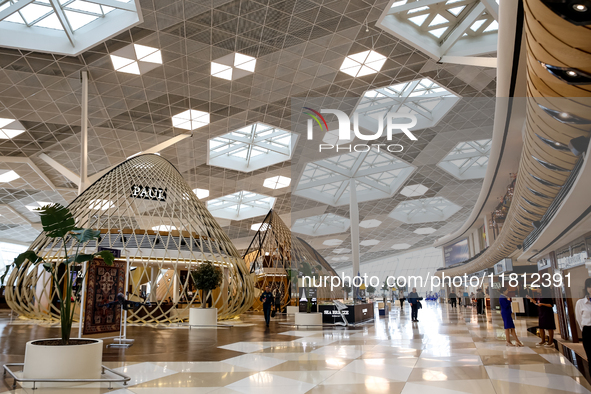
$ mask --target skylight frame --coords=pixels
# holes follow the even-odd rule
[[[213,217],[239,221],[265,215],[272,209],[276,201],[275,197],[265,195],[245,190],[244,190],[207,201],[207,207]]]
[[[231,169],[242,172],[250,172],[286,161],[291,160],[299,135],[286,130],[260,122],[257,122],[208,140],[208,147],[207,164],[218,167]]]
[[[429,197],[431,198],[413,199],[400,202],[390,213],[389,217],[400,221],[409,224],[428,223],[432,222],[445,221],[462,209],[462,207],[454,203],[443,197]]]
[[[463,180],[484,178],[486,172],[492,146],[492,139],[481,139],[483,140],[463,141],[458,143],[437,165],[438,166],[458,179]],[[459,161],[462,163],[457,163]]]
[[[367,152],[353,152],[339,155],[307,163],[300,176],[293,194],[333,206],[340,206],[349,204],[350,197],[349,190],[351,177],[355,179],[357,201],[362,202],[391,197],[398,191],[415,170],[416,167],[388,153],[381,151],[371,150]]]
[[[359,126],[374,133],[380,125],[379,119],[381,116],[383,125],[387,124],[386,116],[390,112],[415,115],[417,123],[410,131],[416,131],[435,126],[459,101],[461,97],[432,79],[428,78],[420,78],[408,82],[404,82],[380,88],[368,90],[359,99],[353,112],[358,114]],[[403,133],[399,130],[394,130],[394,133]]]
[[[45,2],[37,0],[9,0],[10,5],[4,8],[4,19],[0,21],[0,46],[18,49],[29,50],[71,56],[76,56],[88,49],[126,30],[143,22],[139,0],[131,0],[126,3],[117,1],[99,0],[87,0],[86,3],[97,4],[100,8],[100,13],[76,9],[71,6],[77,2],[73,0],[69,0],[61,4],[59,0],[49,0]],[[21,10],[28,6],[54,8],[59,11],[45,13],[32,20],[23,19]],[[81,16],[92,16],[96,19],[78,27],[68,19],[71,12]],[[43,26],[39,24],[51,17],[56,18],[55,26]],[[19,22],[11,21],[18,18]]]
[[[498,3],[493,0],[461,0],[453,1],[411,0],[405,1],[391,0],[375,25],[392,34],[439,61],[446,56],[476,56],[497,51],[498,29],[486,31],[489,26],[498,20]],[[445,18],[449,23],[432,24],[433,20],[438,16]],[[481,27],[475,31],[469,29],[478,21],[483,21]],[[447,10],[460,8],[464,7],[457,15]],[[444,27],[446,31],[435,31]],[[412,22],[412,18],[421,18]]]
[[[326,214],[312,216],[298,219],[293,223],[291,228],[292,232],[313,236],[322,236],[347,232],[350,226],[350,219],[342,216],[331,213],[324,213]]]

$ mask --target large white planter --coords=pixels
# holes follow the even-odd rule
[[[189,314],[189,325],[194,326],[217,326],[217,308],[191,308]]]
[[[299,313],[295,314],[295,324],[305,326],[322,325],[322,313]]]
[[[40,340],[31,341],[26,343],[23,377],[29,379],[34,378],[38,379],[45,378],[68,379],[99,379],[101,375],[101,370],[103,347],[103,341],[96,339],[94,343],[81,345],[59,346],[54,346],[36,345]]]
[[[294,315],[298,313],[299,313],[299,307],[297,306],[287,306],[287,314],[290,315]]]

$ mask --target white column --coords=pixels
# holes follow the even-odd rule
[[[355,179],[351,177],[349,186],[350,194],[350,223],[351,241],[353,272],[352,277],[355,277],[360,272],[359,264],[360,266],[359,238],[359,212],[356,194],[356,186]],[[356,299],[358,292],[354,287],[353,292],[354,301]]]
[[[80,180],[78,192],[81,194],[87,186],[87,173],[88,151],[88,132],[87,128],[88,124],[88,71],[81,71],[82,93],[81,134],[81,149]]]
[[[175,304],[179,302],[180,297],[179,290],[179,274],[178,270],[174,269],[173,280],[173,301]]]
[[[489,247],[493,242],[494,240],[492,239],[493,233],[493,232],[489,227],[489,220],[488,215],[485,215],[484,218],[484,227],[486,238],[486,240],[485,247]]]
[[[157,303],[157,278],[156,271],[155,267],[150,267],[150,288],[149,301],[153,303]]]

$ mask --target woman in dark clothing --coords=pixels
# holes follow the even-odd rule
[[[264,291],[261,295],[259,299],[263,304],[263,309],[266,325],[268,327],[269,327],[271,308],[271,307],[273,303],[273,295],[270,291],[270,287],[266,286]]]
[[[538,306],[539,324],[540,335],[541,337],[541,342],[537,344],[538,347],[542,346],[549,347],[554,347],[554,331],[556,328],[555,324],[553,307],[554,303],[553,299],[548,297],[542,298],[535,300],[530,297],[528,297],[534,304]],[[548,331],[548,337],[546,341],[545,329]],[[547,296],[549,294],[543,294]]]
[[[418,317],[419,301],[423,299],[422,297],[419,297],[415,287],[413,288],[411,293],[408,294],[408,301],[411,306],[411,318],[412,322],[418,322]]]
[[[518,338],[515,331],[515,327],[512,316],[511,300],[508,296],[508,288],[501,288],[501,293],[499,297],[499,302],[501,310],[501,315],[503,319],[506,338],[506,342],[507,346],[514,346],[523,347],[523,345]],[[516,346],[511,341],[511,335],[513,335],[516,341]]]

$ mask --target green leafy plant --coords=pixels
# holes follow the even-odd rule
[[[79,228],[75,227],[75,220],[69,209],[59,204],[53,204],[36,209],[40,215],[42,226],[46,236],[54,240],[59,240],[56,244],[63,248],[63,256],[46,260],[32,250],[27,250],[16,257],[11,267],[7,267],[7,273],[10,268],[18,268],[28,260],[34,265],[41,264],[46,272],[50,273],[59,299],[60,309],[61,337],[62,345],[68,345],[73,321],[76,303],[80,301],[81,286],[73,286],[72,272],[80,270],[82,263],[101,257],[107,265],[113,265],[114,257],[110,251],[102,251],[90,254],[80,253],[81,246],[92,240],[97,240],[100,236],[100,230]],[[58,279],[58,270],[62,265],[65,269],[63,276]],[[71,241],[73,252],[69,253],[67,244]],[[85,272],[78,280],[84,280]],[[4,280],[4,276],[0,279]]]
[[[191,274],[194,282],[197,289],[202,291],[201,308],[205,308],[206,301],[210,296],[212,291],[219,287],[223,280],[223,274],[222,270],[211,262],[207,262],[199,265]]]
[[[367,287],[367,293],[372,294],[374,294],[376,292],[376,288],[370,285],[370,286]]]

